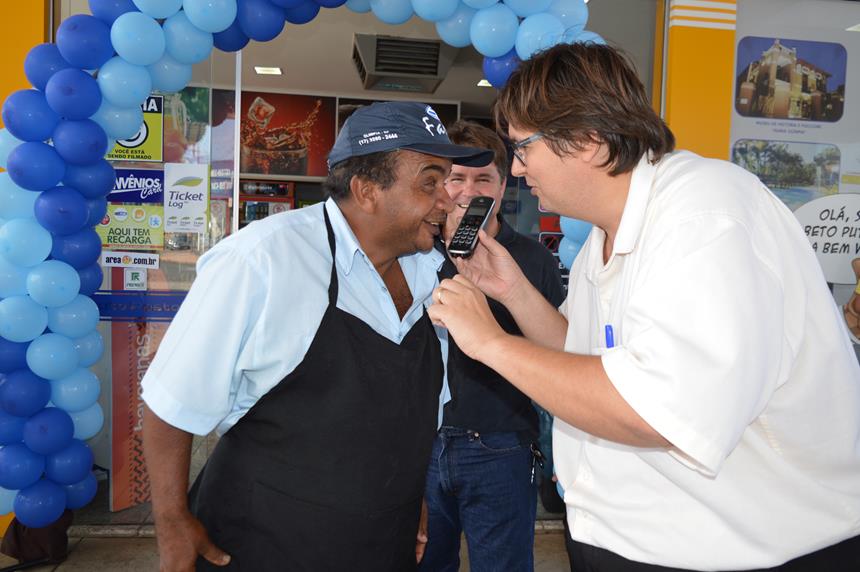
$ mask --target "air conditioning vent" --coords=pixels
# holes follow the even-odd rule
[[[354,38],[353,53],[353,60],[363,85],[366,89],[394,91],[433,93],[447,74],[459,50],[437,40],[428,40],[361,34],[356,34]]]

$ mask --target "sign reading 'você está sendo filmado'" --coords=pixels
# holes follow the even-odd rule
[[[163,158],[163,96],[149,96],[141,106],[143,113],[143,122],[138,133],[129,139],[117,141],[114,147],[106,157],[109,161],[130,161],[161,162]]]

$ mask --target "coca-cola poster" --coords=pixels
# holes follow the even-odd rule
[[[257,92],[246,91],[242,93],[242,110],[240,114],[241,136],[240,170],[244,174],[314,176],[323,178],[327,173],[326,158],[334,142],[335,132],[336,108],[335,98],[329,97]],[[213,101],[213,118],[228,114],[214,108],[218,100]]]

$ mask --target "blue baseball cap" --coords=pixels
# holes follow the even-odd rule
[[[493,151],[453,144],[448,137],[447,132],[436,112],[429,105],[416,102],[381,102],[357,109],[347,120],[341,129],[328,157],[329,168],[348,158],[399,149],[406,149],[433,156],[451,159],[455,164],[473,167],[482,167],[491,163],[494,156]]]

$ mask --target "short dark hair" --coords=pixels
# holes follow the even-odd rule
[[[454,144],[492,150],[494,154],[493,164],[498,171],[502,181],[506,181],[508,170],[508,158],[505,146],[498,134],[492,130],[477,123],[464,120],[458,120],[447,129],[449,138]]]
[[[401,150],[396,150],[378,152],[365,155],[351,157],[340,162],[331,167],[327,177],[322,186],[324,192],[338,202],[350,197],[350,180],[355,176],[379,185],[384,190],[390,188],[396,180],[397,159]]]
[[[633,66],[622,52],[609,46],[592,43],[558,44],[521,63],[502,90],[494,107],[495,120],[501,131],[510,126],[542,132],[547,145],[558,155],[583,148],[588,142],[598,142],[607,145],[608,157],[603,167],[610,167],[609,174],[615,176],[631,171],[648,151],[655,162],[674,149],[675,139],[670,129],[651,107],[644,87],[636,74]]]

